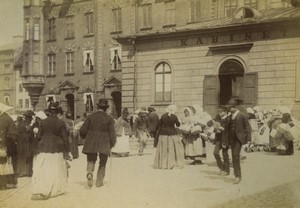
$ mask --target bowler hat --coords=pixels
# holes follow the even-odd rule
[[[239,105],[238,101],[236,100],[238,99],[233,99],[233,98],[229,100],[227,104],[228,107],[230,107],[234,106],[235,107]]]
[[[108,102],[108,100],[104,98],[100,98],[97,104],[98,107],[109,107]]]

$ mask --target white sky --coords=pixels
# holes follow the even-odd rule
[[[0,45],[6,44],[12,42],[12,37],[18,35],[23,35],[23,0],[0,0]]]

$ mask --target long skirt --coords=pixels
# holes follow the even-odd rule
[[[197,135],[184,135],[184,138],[183,138],[185,146],[185,156],[190,157],[200,156],[202,153],[202,142],[201,138]]]
[[[166,135],[160,135],[159,138],[157,147],[156,152],[156,154],[154,162],[154,168],[157,169],[171,169],[175,167],[182,168],[184,167],[184,148],[181,140],[179,136],[177,135],[168,136]]]
[[[66,162],[63,156],[63,153],[39,153],[34,159],[33,167],[32,186],[32,194],[41,194],[48,197],[52,197],[57,196],[63,194],[67,191],[67,167]]]
[[[128,135],[124,135],[122,136],[118,136],[116,142],[115,146],[111,149],[111,152],[116,154],[119,155],[128,155],[130,151],[129,146],[129,137]]]

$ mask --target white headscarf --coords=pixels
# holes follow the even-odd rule
[[[5,112],[9,110],[13,109],[13,107],[5,105],[6,104],[0,103],[0,115],[1,115]]]
[[[174,114],[174,116],[177,110],[177,106],[175,105],[170,105],[166,108],[166,112],[168,113],[168,116],[171,116],[171,114]]]

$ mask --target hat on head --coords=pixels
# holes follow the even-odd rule
[[[97,104],[97,105],[100,109],[100,107],[108,108],[109,107],[108,102],[108,100],[104,98],[100,98]]]
[[[146,113],[147,115],[148,112],[146,108],[147,107],[141,107],[141,109],[139,113]]]
[[[238,101],[237,100],[237,99],[232,98],[228,101],[227,106],[230,107],[234,106],[235,107],[239,105]]]
[[[227,106],[220,105],[219,107],[218,105],[218,111],[222,111],[227,112],[228,110]]]
[[[23,114],[24,116],[31,117],[34,115],[35,115],[33,111],[29,110],[28,110],[24,113]]]
[[[0,115],[5,112],[9,110],[13,109],[13,107],[5,105],[6,104],[0,103]]]

